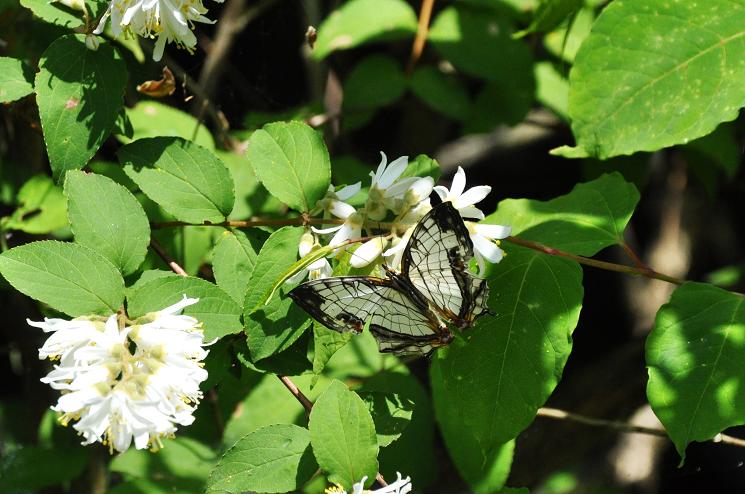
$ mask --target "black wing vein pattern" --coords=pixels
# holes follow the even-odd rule
[[[473,256],[473,245],[466,227],[458,212],[450,202],[445,202],[432,209],[419,223],[412,234],[403,259],[402,273],[421,294],[428,299],[443,318],[462,328],[470,326],[476,318],[489,310],[485,303],[488,297],[488,288],[485,280],[474,276],[469,271],[469,263]]]
[[[306,282],[292,290],[289,295],[314,318],[331,329],[341,332],[361,332],[368,320],[370,330],[378,342],[381,351],[402,354],[428,354],[435,348],[442,345],[438,319],[427,306],[423,307],[398,287],[389,279],[370,277],[349,276],[322,279]]]

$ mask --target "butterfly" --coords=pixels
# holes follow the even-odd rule
[[[335,331],[360,333],[369,321],[369,329],[378,342],[380,351],[403,355],[428,355],[436,349],[450,343],[454,337],[448,324],[463,330],[471,326],[478,317],[489,312],[487,305],[488,291],[486,280],[473,276],[469,270],[469,263],[473,255],[473,244],[461,216],[449,201],[432,208],[416,225],[404,250],[400,273],[383,264],[384,278],[369,276],[346,276],[318,279],[305,282],[289,292],[289,296],[316,320]]]

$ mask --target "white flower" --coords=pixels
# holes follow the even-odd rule
[[[352,254],[350,262],[351,266],[355,268],[362,268],[372,263],[380,256],[387,245],[388,241],[385,237],[375,237],[359,246]]]
[[[330,185],[324,198],[317,202],[317,206],[323,210],[325,216],[331,214],[339,218],[346,218],[355,212],[354,207],[344,202],[358,193],[361,189],[361,181],[354,184],[346,186],[337,191],[333,185]]]
[[[428,176],[426,177],[408,177],[401,180],[385,191],[384,198],[384,202],[387,207],[396,214],[399,214],[423,201],[427,201],[434,187],[434,179]]]
[[[301,281],[307,276],[310,280],[324,278],[331,276],[332,272],[331,266],[327,259],[324,257],[310,264],[288,279],[285,283],[297,283]],[[311,251],[318,247],[319,245],[314,235],[307,230],[301,237],[298,249],[299,257],[302,258],[311,253]]]
[[[365,207],[368,217],[375,221],[379,221],[385,218],[387,211],[387,205],[395,196],[403,193],[410,187],[413,181],[409,181],[403,186],[403,190],[395,189],[393,194],[386,196],[388,190],[394,186],[408,165],[408,156],[402,156],[388,164],[386,154],[381,151],[381,161],[375,173],[370,173],[372,180],[367,202]]]
[[[137,449],[162,447],[161,438],[174,434],[177,425],[188,425],[194,421],[193,414],[203,394],[198,386],[208,378],[201,361],[207,356],[200,323],[193,317],[180,314],[184,308],[199,301],[184,296],[182,300],[162,310],[147,315],[129,326],[120,325],[116,314],[110,316],[105,322],[82,319],[70,321],[50,319],[37,323],[28,321],[32,325],[54,333],[39,351],[40,358],[59,358],[61,363],[41,381],[64,392],[52,409],[62,414],[59,420],[64,424],[77,420],[73,427],[84,437],[84,445],[98,441],[109,445],[111,450],[126,451],[133,441]]]
[[[198,22],[211,24],[213,21],[204,16],[207,12],[201,0],[112,0],[94,33],[99,34],[103,31],[107,18],[111,17],[112,34],[118,38],[122,33],[139,35],[143,37],[157,37],[153,54],[153,59],[157,61],[161,60],[166,42],[172,41],[191,52],[196,45],[196,38],[192,31],[194,22]]]
[[[485,218],[483,212],[474,206],[488,195],[491,190],[490,186],[477,186],[465,191],[466,179],[464,170],[459,166],[457,171],[452,181],[450,190],[443,186],[435,186],[434,190],[440,197],[443,202],[451,201],[456,209],[458,209],[462,217],[480,220]]]
[[[499,240],[508,237],[511,233],[511,227],[491,224],[481,224],[468,221],[464,221],[468,230],[474,246],[474,254],[479,266],[479,273],[483,276],[485,269],[484,258],[492,263],[499,263],[504,256],[504,252],[499,246]]]
[[[412,491],[412,486],[410,477],[402,478],[401,474],[397,471],[397,480],[394,482],[384,487],[374,490],[364,490],[364,485],[367,479],[366,475],[361,481],[353,485],[351,494],[407,494]],[[326,494],[347,494],[347,492],[338,486],[326,490]]]
[[[345,220],[343,224],[338,226],[332,227],[325,229],[318,229],[314,227],[312,229],[315,233],[324,234],[336,232],[334,236],[329,243],[329,245],[335,247],[350,239],[361,237],[361,231],[365,218],[364,214],[356,211],[350,206],[351,209],[346,209],[336,212],[333,209],[331,213],[340,218]]]
[[[392,247],[385,251],[383,255],[386,259],[387,264],[394,269],[400,269],[400,266],[405,248],[418,222],[425,214],[431,210],[430,200],[426,198],[408,211],[392,228],[393,238],[391,242]],[[403,230],[403,234],[399,233]]]

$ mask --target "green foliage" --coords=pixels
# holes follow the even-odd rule
[[[409,423],[411,419],[415,405],[413,401],[407,398],[394,394],[388,394],[380,392],[361,392],[360,396],[367,406],[375,425],[378,445],[382,448],[388,446],[399,438]]]
[[[581,8],[583,4],[583,0],[541,0],[535,13],[533,20],[528,28],[515,35],[515,37],[522,37],[530,33],[550,31],[555,28],[565,20]]]
[[[251,135],[247,155],[258,178],[270,193],[292,208],[299,211],[310,211],[318,200],[324,196],[330,183],[330,162],[328,152],[320,134],[305,124],[298,122],[268,124]]]
[[[413,93],[428,105],[437,111],[455,120],[461,121],[466,120],[472,110],[468,92],[458,78],[444,73],[434,67],[426,66],[417,69],[412,75],[410,81],[410,87]]]
[[[741,392],[745,370],[742,355],[745,344],[745,312],[743,296],[701,283],[687,283],[676,289],[669,302],[660,309],[646,344],[646,359],[649,372],[647,395],[653,410],[663,424],[683,459],[688,442],[710,439],[728,427],[745,424],[745,399]]]
[[[345,81],[343,89],[344,93],[343,107],[345,111],[359,111],[378,108],[393,103],[401,97],[406,87],[406,79],[398,63],[391,57],[380,55],[374,55],[364,59],[356,65]]]
[[[318,59],[324,58],[336,50],[351,48],[367,42],[387,40],[410,37],[415,33],[417,25],[417,18],[415,13],[405,0],[349,0],[329,16],[319,27],[317,40],[315,45],[314,56]]]
[[[526,239],[539,241],[553,247],[580,255],[593,255],[607,246],[624,243],[623,232],[639,199],[639,194],[635,186],[625,181],[619,173],[606,174],[591,182],[579,184],[568,194],[545,202],[523,199],[508,199],[500,203],[496,212],[487,219],[487,223],[506,224],[512,225],[512,233]]]
[[[189,315],[199,320],[203,324],[205,342],[242,331],[240,320],[241,310],[228,294],[214,284],[199,278],[171,275],[169,276],[159,276],[139,286],[127,299],[127,308],[130,318],[138,318],[152,312],[161,310],[179,301],[185,296],[192,298],[199,298],[199,302],[184,309],[183,314]]]
[[[47,22],[66,28],[73,29],[82,25],[82,17],[79,12],[75,12],[58,2],[52,2],[45,0],[20,0],[20,5],[32,11],[34,15]]]
[[[377,442],[374,422],[363,400],[339,381],[334,381],[316,401],[310,415],[309,426],[313,451],[320,467],[327,473],[330,481],[342,485],[348,492],[352,485],[367,475],[369,484],[376,475],[378,466],[377,457],[379,448]]]
[[[0,254],[0,274],[17,290],[58,310],[72,316],[77,316],[95,313],[112,314],[118,310],[124,300],[124,284],[121,275],[115,266],[107,259],[93,250],[81,245],[54,241],[38,241],[10,249]]]
[[[4,455],[0,462],[0,491],[10,493],[37,492],[43,488],[72,480],[84,471],[88,459],[87,451],[78,448],[74,449],[66,448],[65,450],[35,446],[26,446]],[[36,468],[39,465],[44,465],[43,469]]]
[[[742,26],[745,21],[745,1],[713,0],[705,2],[668,2],[664,0],[622,0],[614,2],[606,8],[593,26],[591,34],[582,45],[571,73],[569,111],[578,146],[591,155],[603,158],[640,151],[651,151],[689,141],[710,133],[720,122],[733,120],[745,101],[745,90],[740,82],[745,74],[745,66],[740,62],[745,49],[742,43]]]
[[[118,54],[110,44],[102,42],[98,50],[93,51],[86,48],[83,35],[66,35],[51,44],[43,54],[35,83],[39,112],[50,163],[55,179],[60,182],[66,170],[83,168],[109,135],[123,103],[122,99],[127,77],[125,65]]]
[[[195,223],[224,221],[232,210],[234,202],[234,186],[228,169],[214,154],[198,145],[176,137],[156,137],[141,139],[125,146],[119,150],[118,155],[126,173],[140,188],[147,196],[176,218],[182,221]]]
[[[32,93],[34,89],[33,83],[34,79],[34,71],[22,62],[22,61],[7,57],[0,57],[0,103],[5,103],[14,101]]]
[[[19,230],[33,234],[49,233],[67,226],[66,202],[61,189],[55,185],[52,179],[44,175],[35,175],[25,183],[18,193],[17,198],[17,207],[11,216],[4,218],[0,221],[2,228],[9,230]]]
[[[279,493],[293,491],[309,480],[317,468],[310,446],[310,434],[307,429],[289,424],[280,424],[267,426],[248,434],[236,443],[222,458],[210,476],[207,491],[238,493],[249,491],[260,493]]]
[[[126,117],[130,122],[133,132],[131,136],[127,137],[119,135],[120,140],[126,143],[136,140],[152,137],[172,136],[192,141],[200,146],[210,150],[215,150],[214,139],[206,127],[193,116],[170,106],[154,101],[141,101],[132,108],[126,108]]]
[[[133,273],[143,261],[150,241],[150,230],[147,217],[141,205],[127,189],[104,176],[74,171],[67,173],[65,184],[65,193],[67,200],[70,223],[76,242],[97,251],[112,262],[125,275]]]
[[[236,302],[242,306],[244,301],[247,287],[257,259],[257,255],[246,234],[238,230],[226,230],[222,234],[214,249],[213,256],[213,270],[217,284],[231,296]]]

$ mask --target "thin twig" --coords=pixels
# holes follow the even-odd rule
[[[416,36],[412,48],[409,61],[407,65],[406,72],[407,75],[411,75],[423,51],[428,34],[430,21],[434,3],[434,0],[422,0],[422,3],[419,15],[419,19]]]
[[[567,258],[579,263],[597,268],[639,276],[656,279],[679,285],[685,283],[685,280],[671,276],[656,272],[650,268],[635,267],[603,261],[576,255],[559,250],[539,243],[526,240],[516,237],[506,237],[506,241],[550,255]]]
[[[570,421],[590,426],[601,427],[614,430],[625,433],[638,433],[663,437],[668,437],[667,432],[663,429],[641,426],[618,421],[614,421],[594,418],[554,408],[543,407],[538,410],[537,415],[541,417]],[[711,442],[719,442],[745,448],[745,440],[743,439],[723,434],[718,434]]]
[[[177,274],[185,277],[189,275],[186,272],[178,263],[173,260],[163,248],[155,239],[151,237],[150,245],[166,264]]]
[[[636,266],[642,269],[648,270],[652,269],[648,265],[641,260],[641,259],[628,243],[624,242],[622,245],[622,248],[627,255],[632,261]]]

